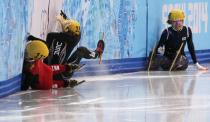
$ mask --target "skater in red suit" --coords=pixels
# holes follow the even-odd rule
[[[21,88],[23,90],[27,90],[30,86],[32,89],[47,90],[53,88],[61,88],[70,86],[71,87],[78,85],[78,82],[76,81],[71,80],[71,82],[67,80],[54,80],[53,77],[55,75],[66,72],[73,72],[79,68],[79,65],[71,64],[71,63],[64,65],[59,64],[49,65],[43,63],[43,59],[44,59],[48,56],[49,52],[48,48],[44,42],[37,40],[33,40],[35,41],[32,41],[27,44],[25,52],[26,52],[25,57],[23,69],[22,79]]]

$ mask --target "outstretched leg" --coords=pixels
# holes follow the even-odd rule
[[[186,57],[186,56],[181,55],[177,62],[176,63],[176,70],[178,71],[182,70],[186,70],[188,66],[189,61],[188,60]]]
[[[175,71],[186,70],[188,66],[188,60],[185,56],[181,55],[177,60],[175,63],[176,64],[172,67],[172,71]],[[164,57],[162,61],[161,62],[161,66],[163,70],[168,71],[169,71],[172,64],[172,60],[168,59],[170,58]]]
[[[67,61],[67,63],[75,64],[79,64],[82,58],[89,59],[95,59],[99,57],[99,59],[102,55],[104,50],[105,45],[103,40],[99,40],[97,44],[97,47],[95,51],[91,51],[85,47],[81,47],[77,48],[77,49],[71,56]],[[55,77],[53,78],[55,79],[61,79],[66,80],[71,78],[74,72],[64,72],[66,73],[61,73],[63,74]]]
[[[92,59],[101,58],[102,55],[104,50],[105,44],[103,40],[99,40],[97,44],[97,47],[95,51],[91,51],[89,50],[85,47],[81,47],[77,48],[77,49],[72,55],[67,62],[70,63],[80,64],[78,63],[80,62],[82,58],[88,59]]]
[[[99,53],[96,51],[91,51],[89,50],[85,47],[81,47],[77,48],[77,49],[68,60],[67,62],[69,63],[78,64],[79,64],[82,58],[89,59],[94,59],[98,57]]]

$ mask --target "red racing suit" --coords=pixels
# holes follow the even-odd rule
[[[30,82],[29,85],[33,88],[31,89],[47,90],[53,88],[53,86],[56,86],[58,88],[65,87],[65,81],[61,80],[53,80],[53,75],[56,75],[66,71],[67,70],[67,66],[65,65],[48,65],[44,63],[43,62],[42,60],[38,60],[34,62],[33,63],[33,64],[24,71],[31,75],[29,79],[25,79],[28,80],[25,82]]]

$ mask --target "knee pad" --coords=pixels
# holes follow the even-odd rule
[[[85,47],[81,47],[77,48],[76,52],[77,50],[77,55],[79,55],[81,57],[85,57],[85,55],[89,55],[91,52]]]
[[[148,62],[148,67],[150,62],[150,69],[148,70],[159,70],[162,59],[162,56],[157,54],[154,56],[153,57],[151,61],[151,54],[150,52],[149,58],[147,64]]]
[[[172,69],[172,71],[186,70],[188,66],[188,60],[185,56],[181,55],[177,60],[174,65]],[[169,70],[170,69],[173,62],[173,60],[171,60],[166,57],[165,57],[162,62],[161,66],[163,70]]]
[[[169,70],[172,62],[171,60],[164,56],[163,56],[161,60],[161,63],[160,64],[162,69],[166,71]]]
[[[179,70],[186,70],[188,66],[189,62],[187,58],[185,57],[187,56],[182,56],[184,55],[180,56],[179,60],[178,60],[176,65],[177,65],[176,69]]]

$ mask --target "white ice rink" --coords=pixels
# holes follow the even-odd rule
[[[65,89],[55,89],[47,91],[30,91],[20,92],[7,97],[0,99],[0,121],[3,122],[210,122],[210,71],[204,72],[193,70],[178,72],[165,72],[161,71],[157,72],[141,72],[117,75],[102,76],[98,77],[80,78],[88,81],[73,89],[69,88]]]

